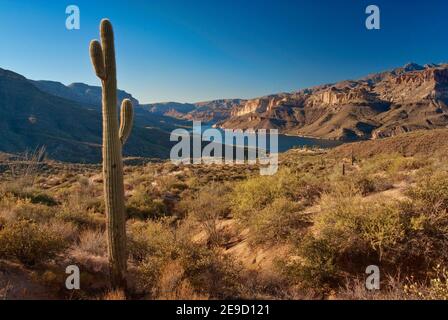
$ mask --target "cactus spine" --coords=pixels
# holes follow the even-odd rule
[[[126,280],[127,262],[125,218],[125,204],[123,174],[122,147],[128,138],[131,131],[133,119],[133,107],[131,101],[126,98],[121,104],[121,124],[118,128],[117,95],[117,83],[113,28],[109,20],[103,19],[100,26],[101,44],[95,39],[90,44],[90,56],[96,75],[102,80],[103,142],[103,167],[105,207],[107,219],[107,234],[111,284],[113,288],[127,290]]]

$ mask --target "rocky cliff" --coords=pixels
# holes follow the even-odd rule
[[[245,102],[245,100],[239,99],[221,99],[194,103],[183,103],[171,102],[147,104],[141,106],[146,110],[156,114],[168,116],[179,119],[190,120],[199,120],[205,122],[215,122],[227,119],[231,116],[231,111],[237,106]]]
[[[285,93],[248,100],[237,105],[231,110],[229,118],[219,123],[222,128],[276,128],[285,133],[332,139],[353,140],[386,137],[419,129],[443,128],[448,125],[448,64],[418,66],[417,64],[408,64],[402,67],[386,72],[371,75],[356,81],[347,81],[306,89],[291,93]]]

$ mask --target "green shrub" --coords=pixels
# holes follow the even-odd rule
[[[170,264],[179,263],[183,271],[182,278],[187,280],[198,292],[207,293],[215,298],[224,298],[237,297],[241,284],[239,280],[239,269],[237,264],[229,257],[216,250],[192,242],[189,237],[178,239],[173,232],[167,221],[135,221],[128,221],[128,246],[131,258],[135,261],[137,268],[137,284],[140,289],[153,295],[157,295],[160,277],[165,267]]]
[[[293,275],[297,277],[296,281],[306,286],[321,286],[325,288],[338,285],[342,275],[358,272],[370,264],[375,264],[385,266],[398,266],[401,262],[400,257],[403,252],[406,232],[406,227],[403,222],[400,204],[395,202],[367,201],[355,192],[343,192],[344,186],[330,194],[324,195],[321,202],[321,212],[314,218],[314,225],[304,240],[297,238],[295,242],[295,251],[298,257],[294,262],[289,261],[283,262],[284,268],[289,275]],[[351,186],[346,186],[346,187],[349,191]]]
[[[179,207],[203,227],[207,234],[208,240],[213,245],[221,243],[223,235],[218,233],[217,226],[218,221],[228,216],[230,212],[230,206],[228,196],[231,189],[228,184],[217,183],[213,183],[200,189],[193,197],[182,200]]]
[[[157,294],[158,288],[158,283],[159,279],[168,260],[160,257],[155,256],[153,257],[148,257],[141,261],[137,264],[136,273],[136,284],[138,289],[153,296]]]
[[[137,261],[143,261],[148,258],[154,257],[166,259],[166,258],[170,258],[176,254],[176,246],[175,235],[165,220],[153,221],[149,220],[144,222],[136,220],[130,220],[127,225],[128,249],[131,258]]]
[[[412,199],[419,202],[421,206],[423,206],[425,210],[429,211],[442,210],[448,210],[448,172],[436,172],[431,174],[423,176],[421,180],[417,182],[417,186],[409,188],[407,195]]]
[[[270,203],[272,203],[275,199],[281,195],[280,187],[271,177],[265,176],[259,176],[261,177],[252,178],[246,181],[239,183],[235,188],[232,199],[232,212],[235,218],[243,222],[244,223],[248,221],[253,212],[261,210]]]
[[[401,171],[411,167],[412,158],[407,158],[399,154],[383,154],[371,158],[367,160],[362,163],[362,169],[364,173],[370,174],[384,173],[390,175],[394,175]]]
[[[223,254],[212,247],[212,249],[189,242],[180,245],[180,253],[179,260],[184,270],[185,276],[196,290],[202,294],[206,294],[215,299],[237,299],[241,293],[243,284],[241,276],[242,272],[242,267],[229,255]]]
[[[379,175],[373,175],[362,174],[354,176],[354,180],[355,186],[360,189],[361,194],[365,196],[376,192],[380,192],[388,190],[393,187],[393,183],[386,177]]]
[[[58,205],[58,201],[53,197],[46,193],[34,187],[30,186],[24,186],[20,187],[12,182],[4,182],[0,188],[0,196],[4,197],[7,196],[11,196],[23,200],[28,200],[34,204],[40,204],[48,206],[54,206]]]
[[[380,180],[375,184],[379,186],[383,185],[386,186],[394,181],[398,181],[403,180],[403,178],[413,173],[413,171],[429,167],[433,164],[433,159],[428,158],[410,157],[405,157],[399,154],[390,154],[386,155],[382,154],[361,162],[361,176],[370,176]]]
[[[152,295],[156,294],[158,280],[165,265],[177,257],[177,245],[175,235],[169,225],[169,221],[163,220],[155,221],[149,220],[145,221],[135,220],[130,220],[127,224],[128,249],[130,257],[136,265],[136,280],[138,289],[143,291]]]
[[[234,190],[231,201],[232,207],[232,214],[243,223],[247,223],[251,215],[269,205],[277,198],[286,198],[295,201],[299,201],[305,205],[310,205],[317,199],[325,188],[325,183],[316,178],[306,174],[302,175],[293,174],[289,169],[280,170],[276,175],[270,176],[260,176],[252,178],[237,184]]]
[[[33,222],[25,220],[20,220],[15,222],[6,224],[0,231],[0,257],[5,258],[14,258],[27,265],[33,265],[39,262],[43,262],[53,258],[67,247],[67,243],[61,236],[46,229]]]
[[[366,201],[359,196],[345,197],[343,195],[333,196],[324,196],[321,204],[322,208],[322,212],[316,217],[315,228],[320,236],[331,241],[338,250],[342,253],[346,252],[350,254],[358,253],[367,256],[374,254],[381,261],[385,252],[391,252],[391,254],[384,258],[393,260],[394,256],[392,252],[396,249],[396,245],[400,242],[404,235],[404,227],[401,220],[399,204],[394,202]]]
[[[303,206],[290,200],[283,198],[278,198],[263,209],[252,215],[249,221],[249,226],[252,231],[252,241],[256,243],[267,244],[279,243],[288,239],[291,235],[295,235],[297,237],[304,233],[304,230],[311,225],[311,219],[309,215],[303,212]]]
[[[314,217],[314,224],[305,241],[297,240],[295,247],[299,258],[292,264],[290,260],[283,263],[289,267],[288,272],[297,276],[297,281],[313,285],[314,280],[325,286],[335,285],[342,275],[349,274],[355,275],[367,265],[372,264],[381,265],[385,273],[397,274],[401,271],[417,277],[426,277],[426,271],[439,263],[448,263],[448,256],[444,249],[448,244],[448,214],[446,204],[448,197],[447,179],[444,174],[429,175],[408,191],[409,199],[404,201],[382,200],[366,200],[353,184],[336,183],[332,192],[323,196],[321,200],[321,212]]]
[[[150,218],[155,219],[163,217],[169,214],[168,209],[163,201],[155,196],[152,192],[143,186],[139,186],[134,192],[132,196],[127,203],[127,214],[129,218],[135,218],[145,220]]]
[[[64,205],[60,209],[54,216],[58,219],[67,222],[71,222],[81,229],[89,228],[94,229],[99,229],[105,227],[105,218],[103,215],[96,213],[93,209],[87,210],[83,210],[79,208],[72,208],[68,206]]]
[[[435,272],[435,276],[431,277],[429,284],[421,283],[412,283],[405,285],[404,290],[407,295],[411,297],[417,297],[418,299],[429,300],[448,300],[448,268],[438,265],[434,268]]]
[[[325,239],[319,239],[309,235],[301,241],[295,252],[298,256],[297,258],[291,261],[282,261],[280,264],[282,271],[291,279],[293,283],[297,283],[301,286],[307,288],[313,288],[324,291],[328,289],[329,286],[333,286],[338,283],[339,270],[336,264],[337,254],[336,249],[332,243]]]
[[[39,222],[45,222],[51,220],[55,215],[56,209],[40,204],[36,204],[32,203],[30,199],[24,200],[20,200],[19,198],[16,202],[13,208],[10,209],[9,215],[11,220],[18,220],[22,219],[31,220]]]

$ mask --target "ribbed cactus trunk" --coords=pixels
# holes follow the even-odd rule
[[[132,103],[127,99],[123,101],[121,108],[121,124],[119,129],[118,122],[117,99],[117,86],[114,38],[112,26],[109,20],[105,19],[101,21],[100,33],[101,37],[101,44],[95,40],[90,43],[90,53],[93,66],[97,75],[102,81],[102,103],[103,125],[103,147],[102,151],[105,207],[107,219],[107,234],[111,284],[114,289],[127,290],[126,274],[127,266],[125,197],[124,192],[123,172],[122,147],[131,131],[133,114]]]

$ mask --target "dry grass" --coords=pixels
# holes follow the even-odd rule
[[[125,184],[129,218],[127,224],[131,297],[143,297],[148,299],[321,298],[348,299],[424,299],[445,298],[446,273],[433,271],[439,264],[442,271],[448,260],[444,249],[448,244],[448,168],[443,157],[427,154],[435,148],[444,148],[446,129],[432,132],[414,133],[396,138],[345,145],[328,152],[320,150],[293,150],[281,156],[281,165],[277,176],[259,177],[257,166],[176,166],[165,162],[126,167]],[[0,176],[0,256],[9,271],[13,263],[34,275],[40,290],[46,288],[59,298],[122,300],[124,293],[108,291],[108,270],[101,174],[98,167],[44,162],[38,161],[37,169],[9,170]],[[68,296],[59,283],[64,276],[65,266],[75,264],[81,268],[82,290],[75,296]],[[363,287],[364,271],[367,264],[379,264],[384,275],[381,292],[368,293]],[[0,283],[13,287],[19,283],[16,277]],[[15,290],[2,290],[3,297]],[[346,169],[343,176],[341,169],[343,161]],[[23,179],[18,182],[13,178],[21,175]],[[425,143],[428,137],[437,143]],[[356,159],[351,162],[352,149]]]
[[[124,292],[120,290],[112,290],[114,291],[109,291],[101,297],[101,300],[110,300],[115,301],[122,300],[126,300],[126,296]]]
[[[398,153],[404,156],[413,156],[418,155],[426,157],[429,155],[444,155],[448,150],[448,129],[436,129],[434,130],[415,131],[388,138],[368,141],[345,144],[335,148],[329,152],[329,157],[335,157],[339,159],[344,158],[349,158],[353,155],[357,158],[367,158],[381,154],[393,154]]]
[[[79,236],[79,241],[78,248],[81,250],[96,256],[106,256],[107,252],[107,242],[105,233],[97,230],[88,229],[83,231]]]

